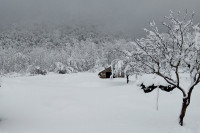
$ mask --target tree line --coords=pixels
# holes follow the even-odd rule
[[[49,72],[55,71],[57,64],[62,64],[62,68],[69,69],[68,72],[78,72],[92,70],[103,67],[106,67],[111,64],[113,59],[120,58],[120,54],[112,51],[115,49],[120,49],[126,45],[129,45],[129,41],[127,39],[121,38],[119,36],[108,34],[103,33],[94,26],[74,26],[60,25],[51,27],[47,25],[37,24],[29,26],[17,25],[13,25],[8,28],[4,29],[0,34],[0,72],[5,74],[13,72],[22,73],[28,73],[36,67]]]

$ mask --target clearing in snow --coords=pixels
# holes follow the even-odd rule
[[[185,124],[182,128],[177,122],[181,109],[182,96],[178,89],[170,93],[159,91],[159,111],[156,110],[157,90],[149,94],[145,94],[138,86],[142,79],[149,81],[154,79],[144,76],[136,81],[134,76],[130,76],[130,84],[126,84],[126,79],[100,79],[96,73],[77,73],[75,74],[61,75],[51,74],[44,76],[18,77],[12,78],[4,77],[2,80],[2,86],[0,89],[0,117],[2,120],[0,123],[0,133],[135,133],[200,133],[200,108],[199,104],[200,98],[200,89],[195,89],[193,93],[191,105],[189,107],[185,119],[184,118]]]

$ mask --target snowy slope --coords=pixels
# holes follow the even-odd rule
[[[182,99],[181,93],[177,90],[170,93],[160,91],[159,104],[159,111],[156,110],[156,90],[150,94],[146,94],[136,85],[143,80],[155,80],[147,76],[138,79],[141,81],[136,81],[134,76],[130,78],[131,82],[127,85],[125,79],[99,79],[96,73],[80,73],[76,74],[62,75],[51,74],[44,76],[5,78],[2,79],[2,86],[0,89],[0,118],[4,119],[0,123],[0,133],[200,133],[200,96],[200,89],[196,88],[193,93],[191,104],[188,109],[186,114],[184,127],[180,127],[178,124],[178,118],[180,111]]]

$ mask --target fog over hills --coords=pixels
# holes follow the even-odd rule
[[[63,24],[70,25],[74,24],[83,25],[98,25],[101,30],[108,33],[123,33],[128,35],[132,37],[141,37],[144,33],[143,28],[146,27],[148,28],[148,21],[155,20],[159,25],[162,20],[164,16],[169,14],[169,10],[185,12],[186,8],[190,14],[194,10],[196,13],[195,21],[199,21],[200,17],[200,10],[198,6],[200,5],[200,1],[198,0],[141,0],[84,0],[20,0],[0,0],[0,22],[1,28],[10,24],[15,23],[33,23],[56,24]]]

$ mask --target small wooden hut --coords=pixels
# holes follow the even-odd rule
[[[98,73],[100,74],[98,74],[100,78],[110,78],[111,74],[112,76],[112,71],[111,67],[109,67],[107,68],[102,71]],[[126,76],[124,75],[126,74],[122,73],[118,75],[114,75],[113,78],[123,78]]]

